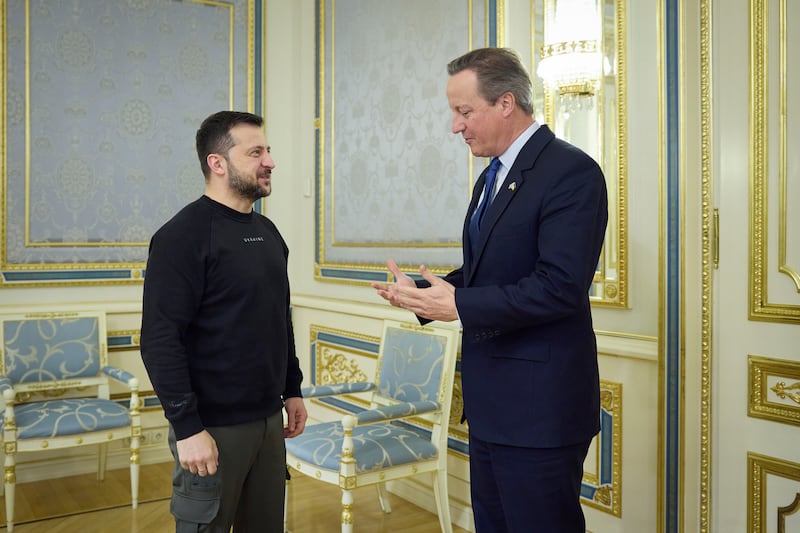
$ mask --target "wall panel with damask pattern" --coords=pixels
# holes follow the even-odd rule
[[[204,184],[194,148],[194,133],[204,117],[220,109],[251,109],[257,76],[253,76],[256,26],[253,18],[262,11],[260,0],[187,0],[180,2],[164,0],[9,2],[1,1],[2,13],[3,95],[2,129],[0,286],[23,285],[131,282],[142,278],[149,239],[156,229],[190,201],[202,195]]]
[[[447,62],[471,49],[496,44],[497,1],[451,0],[436,2],[417,0],[389,3],[376,3],[363,0],[317,0],[318,25],[317,196],[318,201],[316,278],[325,280],[358,282],[386,279],[385,258],[390,257],[408,268],[423,262],[439,273],[461,263],[461,230],[473,182],[485,165],[485,160],[473,159],[460,137],[450,133],[451,117],[446,98]]]

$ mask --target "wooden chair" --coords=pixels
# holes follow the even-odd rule
[[[104,479],[108,441],[130,438],[130,467],[132,506],[137,507],[138,493],[140,422],[138,407],[138,380],[129,372],[108,366],[105,316],[104,312],[66,312],[62,313],[34,313],[22,315],[0,315],[0,389],[4,402],[0,423],[5,455],[4,489],[8,532],[13,531],[16,472],[16,455],[21,452],[29,453],[94,444],[98,445],[98,480]],[[109,377],[126,384],[130,391],[129,407],[109,399]]]
[[[447,482],[447,441],[459,332],[453,329],[385,321],[380,346],[375,381],[367,383],[329,384],[303,389],[303,396],[307,398],[368,391],[372,393],[369,408],[343,417],[340,421],[308,425],[302,435],[286,440],[287,464],[299,472],[321,481],[341,486],[342,496],[341,532],[352,532],[354,520],[353,489],[367,485],[376,485],[383,510],[388,513],[391,509],[384,486],[385,482],[428,473],[432,479],[441,530],[448,533],[452,531],[449,508]],[[413,419],[418,423],[410,423],[402,419]]]

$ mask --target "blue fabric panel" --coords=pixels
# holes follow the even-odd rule
[[[375,384],[370,382],[357,382],[355,383],[327,384],[323,385],[305,387],[301,389],[301,394],[306,398],[325,396],[335,395],[347,393],[353,393],[369,391],[375,389]]]
[[[4,351],[6,375],[15,383],[23,383],[97,376],[99,372],[99,343],[98,320],[95,316],[74,318],[10,320],[3,322]]]
[[[356,416],[360,424],[379,421],[396,418],[401,418],[418,414],[436,411],[440,408],[439,403],[432,401],[421,401],[417,402],[403,403],[379,407],[359,412]]]
[[[437,401],[441,382],[442,364],[447,339],[443,336],[433,335],[427,332],[396,328],[387,328],[382,346],[378,392],[382,396],[405,402],[426,400]]]
[[[110,366],[106,366],[102,368],[102,372],[106,375],[110,376],[114,379],[126,384],[135,377],[132,373],[116,367]]]
[[[437,457],[437,450],[429,440],[410,430],[391,424],[376,424],[355,427],[353,431],[354,452],[357,473],[363,473],[387,467],[412,463]],[[327,470],[338,471],[343,438],[343,430],[341,422],[329,422],[307,426],[303,434],[285,441],[287,450],[299,459]]]
[[[131,423],[128,409],[111,400],[88,398],[55,400],[17,405],[14,409],[18,431],[18,439],[47,438],[105,430],[127,426]],[[4,415],[0,415],[0,432],[4,429],[5,424]]]

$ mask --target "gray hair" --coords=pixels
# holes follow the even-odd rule
[[[464,70],[473,70],[477,76],[479,94],[488,102],[493,104],[506,92],[512,93],[518,106],[529,115],[533,116],[532,87],[530,76],[527,70],[523,65],[517,52],[508,48],[479,48],[471,51],[451,61],[447,66],[448,74],[452,76]]]

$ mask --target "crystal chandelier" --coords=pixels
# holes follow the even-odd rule
[[[537,72],[547,88],[555,90],[561,95],[590,96],[595,94],[603,68],[603,59],[601,51],[602,22],[599,11],[597,0],[552,0],[548,3],[545,18],[545,37]]]

